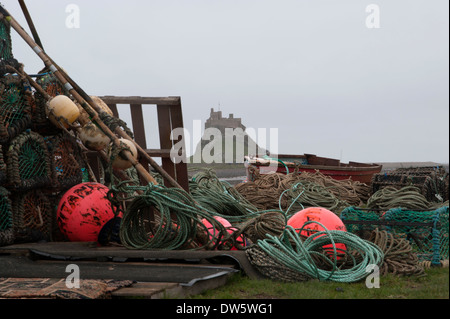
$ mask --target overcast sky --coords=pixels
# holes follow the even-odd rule
[[[207,121],[211,107],[242,118],[245,126],[252,128],[279,128],[278,152],[288,154],[310,153],[350,161],[364,162],[419,161],[449,162],[449,2],[445,0],[269,0],[124,0],[25,0],[46,51],[90,95],[147,96],[181,96],[185,127],[192,132],[194,120]],[[23,64],[28,73],[37,73],[44,65],[13,30],[13,54]],[[27,25],[17,0],[1,0],[3,4],[28,32]],[[76,4],[80,10],[80,28],[67,28],[66,21],[71,13],[65,12],[69,4]],[[380,28],[367,28],[366,20],[373,12],[365,12],[369,4],[379,5]],[[145,112],[148,128],[155,128],[155,114],[153,110]],[[157,148],[156,139],[150,137],[149,148]],[[125,113],[121,118],[129,120]]]

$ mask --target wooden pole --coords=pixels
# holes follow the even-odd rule
[[[90,116],[92,121],[95,121],[103,131],[113,142],[117,147],[121,147],[120,140],[103,122],[99,117],[98,113],[91,107],[66,79],[62,73],[61,68],[57,67],[46,53],[42,49],[26,32],[10,14],[4,8],[0,6],[0,19],[6,19],[15,30],[42,60],[47,68],[54,74],[61,83],[72,95],[86,111]],[[151,175],[132,155],[127,149],[121,152],[125,157],[136,169],[139,174],[149,183],[157,184],[156,180]],[[101,109],[91,100],[91,103],[99,110]]]
[[[37,44],[43,49],[43,45],[42,45],[41,41],[34,24],[32,20],[31,16],[24,1],[25,0],[18,0],[27,22],[34,39]]]

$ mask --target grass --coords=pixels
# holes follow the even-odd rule
[[[253,280],[242,274],[236,274],[231,277],[226,285],[217,289],[208,291],[200,295],[192,297],[192,299],[311,299],[449,299],[449,268],[432,268],[425,271],[426,275],[422,277],[414,277],[398,276],[390,274],[380,278],[380,288],[374,288],[370,289],[366,287],[365,282],[351,283],[321,282],[315,280],[311,280],[306,282],[290,283],[285,283],[274,281],[268,279],[262,280]]]

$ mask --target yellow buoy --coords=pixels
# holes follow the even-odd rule
[[[104,134],[102,130],[93,123],[91,122],[87,124],[80,130],[79,137],[84,146],[90,150],[97,151],[105,150],[110,143],[110,138],[105,134]]]
[[[125,170],[130,168],[134,165],[120,152],[114,159],[112,165],[114,169],[123,170]],[[125,139],[119,139],[121,143],[123,143],[126,148],[127,146],[130,150],[134,159],[137,161],[138,157],[138,152],[136,147],[132,141]],[[111,154],[112,147],[111,146],[110,153]]]
[[[77,120],[80,115],[80,111],[74,102],[68,97],[64,95],[58,95],[50,100],[48,104],[48,116],[52,123],[59,127],[58,123],[63,124],[66,128],[70,125],[67,124],[73,124]]]

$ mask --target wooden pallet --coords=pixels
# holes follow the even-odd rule
[[[33,243],[8,246],[0,248],[0,278],[56,278],[65,279],[69,274],[65,271],[68,265],[78,265],[80,272],[80,279],[93,280],[115,280],[120,281],[129,280],[134,281],[132,285],[121,288],[111,293],[111,298],[128,298],[135,297],[152,299],[165,298],[181,298],[201,293],[206,290],[218,288],[226,283],[229,276],[241,270],[253,278],[260,278],[258,274],[250,265],[243,251],[151,251],[129,250],[122,247],[99,247],[94,243]]]

